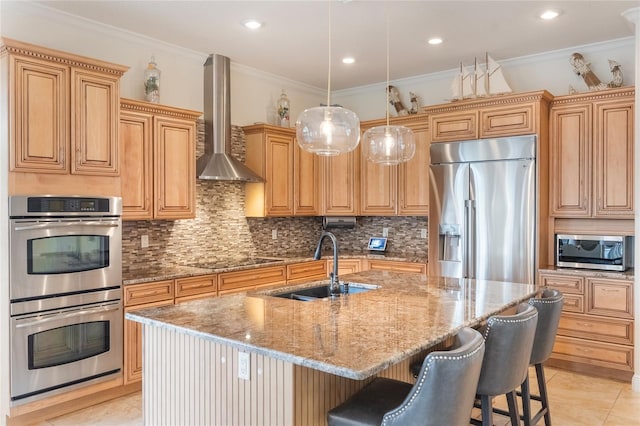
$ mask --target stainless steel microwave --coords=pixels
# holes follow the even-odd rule
[[[633,237],[627,236],[606,236],[584,235],[568,235],[556,234],[556,266],[615,271],[624,271],[631,266],[633,255]]]

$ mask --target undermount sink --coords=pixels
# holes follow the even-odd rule
[[[340,285],[340,294],[333,296],[330,293],[329,285],[327,284],[321,286],[302,288],[279,293],[271,294],[272,296],[303,301],[310,301],[332,297],[337,297],[342,295],[346,295],[360,293],[379,288],[377,285],[356,283],[349,283],[346,287],[343,282]]]

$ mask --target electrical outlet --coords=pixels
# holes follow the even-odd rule
[[[385,227],[383,227],[382,236],[384,237],[388,237],[388,234],[389,228]]]
[[[275,240],[278,238],[278,234],[277,229],[273,229],[272,232],[272,239]]]
[[[427,237],[427,230],[423,228],[422,230],[421,228],[421,237],[422,239],[426,239]]]
[[[142,235],[141,238],[141,248],[148,248],[149,246],[149,236],[147,235]]]
[[[250,380],[250,354],[245,352],[238,352],[238,378],[244,380]]]

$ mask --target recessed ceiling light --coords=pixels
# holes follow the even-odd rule
[[[262,22],[258,21],[254,19],[248,19],[243,21],[242,20],[242,25],[247,28],[251,30],[256,30],[262,27],[263,26]]]
[[[342,62],[345,64],[351,64],[355,63],[355,59],[352,57],[346,57],[342,59]]]
[[[540,18],[544,20],[550,20],[554,19],[560,15],[560,12],[555,10],[547,10],[540,14]]]
[[[441,38],[437,37],[436,37],[428,40],[428,43],[432,45],[437,45],[442,43],[444,41]]]

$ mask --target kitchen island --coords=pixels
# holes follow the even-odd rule
[[[144,324],[143,351],[144,368],[143,393],[145,424],[256,424],[301,425],[324,424],[326,411],[343,401],[378,375],[411,382],[408,365],[429,351],[444,345],[461,327],[478,325],[489,317],[530,298],[537,290],[531,285],[435,277],[418,274],[369,271],[341,277],[348,282],[374,285],[378,288],[337,298],[302,301],[273,297],[284,289],[242,293],[126,313],[126,318]],[[299,288],[320,284],[316,282],[295,286]],[[247,356],[248,363],[241,362]]]

